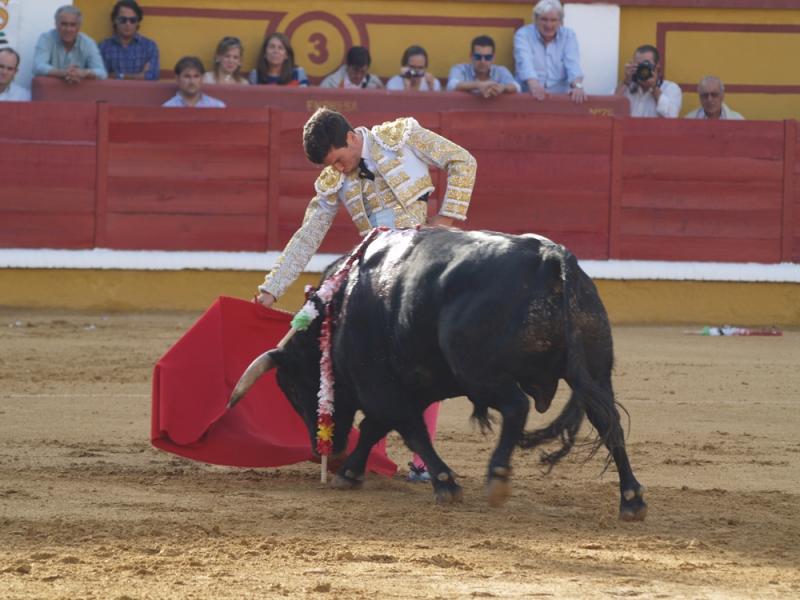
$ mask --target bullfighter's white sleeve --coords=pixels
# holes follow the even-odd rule
[[[329,198],[323,198],[317,194],[310,202],[306,211],[302,224],[287,244],[272,270],[266,275],[264,283],[258,287],[260,291],[272,294],[275,298],[279,298],[300,275],[320,246],[332,223],[338,209],[338,202],[336,196]]]
[[[476,160],[466,149],[435,133],[420,126],[415,122],[406,144],[422,161],[447,171],[447,185],[439,214],[448,217],[465,221],[475,181],[477,166]]]

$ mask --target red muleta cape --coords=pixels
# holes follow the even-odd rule
[[[236,298],[220,297],[180,339],[157,362],[153,375],[151,442],[157,448],[192,459],[220,465],[247,467],[275,467],[313,459],[307,429],[276,383],[274,370],[264,375],[234,409],[226,410],[227,401],[240,376],[255,357],[275,346],[290,328],[291,315]],[[391,477],[398,467],[386,456],[383,444],[379,444],[371,451],[367,469]],[[353,427],[348,442],[348,452],[353,451],[359,432]]]

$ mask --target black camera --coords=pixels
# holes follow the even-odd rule
[[[405,73],[401,73],[401,77],[408,78],[420,78],[425,75],[425,71],[420,69],[408,69]]]
[[[634,82],[642,82],[648,80],[652,78],[655,72],[656,67],[652,62],[645,60],[638,64],[635,72],[633,78]]]

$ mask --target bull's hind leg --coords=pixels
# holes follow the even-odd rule
[[[397,427],[397,430],[403,438],[408,448],[417,454],[424,462],[431,476],[431,481],[434,491],[435,500],[437,504],[445,504],[463,501],[463,489],[455,482],[455,475],[448,466],[435,451],[422,415],[420,414],[409,419]]]
[[[639,521],[644,520],[647,514],[647,505],[644,499],[645,487],[638,482],[633,473],[625,447],[623,430],[620,421],[620,416],[613,399],[613,393],[610,381],[600,384],[602,399],[598,402],[583,402],[587,417],[603,439],[616,465],[619,477],[621,497],[619,519],[627,521]]]
[[[476,406],[489,406],[499,411],[502,416],[502,427],[498,443],[489,461],[487,480],[487,495],[489,504],[494,507],[503,505],[511,495],[511,456],[522,435],[528,415],[530,406],[528,398],[515,382],[494,387],[468,390],[467,395]]]
[[[346,459],[331,482],[331,487],[338,489],[359,489],[363,484],[367,461],[372,447],[389,432],[389,427],[378,423],[366,416],[359,425],[359,439],[354,450]]]

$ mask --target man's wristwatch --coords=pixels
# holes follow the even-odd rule
[[[571,85],[575,89],[583,89],[584,87],[582,82],[577,82]]]

